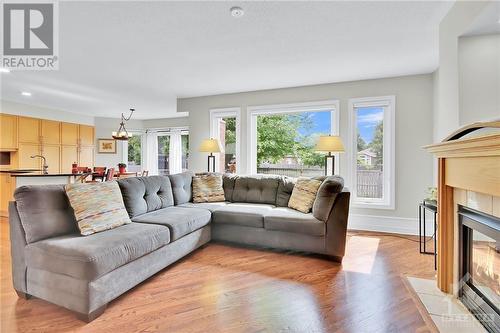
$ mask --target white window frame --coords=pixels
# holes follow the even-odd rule
[[[257,174],[257,117],[261,115],[284,114],[291,114],[303,112],[318,112],[331,110],[331,135],[339,135],[340,107],[339,100],[335,99],[330,100],[318,101],[299,103],[273,105],[251,106],[247,107],[247,124],[249,124],[248,139],[250,146],[248,151],[247,166],[247,170],[252,174]],[[335,154],[335,168],[334,173],[339,175],[340,165],[339,153]]]
[[[389,96],[354,98],[349,99],[348,107],[349,113],[349,160],[349,182],[351,190],[351,206],[362,208],[389,209],[395,210],[395,117],[396,99],[394,95]],[[384,131],[383,136],[384,152],[383,156],[384,164],[384,186],[382,199],[368,198],[357,198],[357,179],[356,175],[357,169],[357,125],[355,109],[361,107],[378,107],[385,107],[384,112],[383,125]]]
[[[227,108],[217,108],[209,110],[210,116],[210,138],[219,138],[219,134],[218,119],[223,118],[228,118],[232,117],[236,118],[236,140],[235,144],[236,156],[236,169],[237,173],[241,173],[242,169],[241,160],[241,151],[240,147],[241,143],[241,108],[237,107],[231,107]],[[214,170],[219,170],[219,158],[216,158],[216,169]],[[221,147],[222,149],[225,147]]]

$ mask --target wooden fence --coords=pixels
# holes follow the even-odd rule
[[[383,192],[383,171],[379,170],[357,170],[357,196],[367,198],[382,198]]]

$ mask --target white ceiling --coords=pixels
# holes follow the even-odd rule
[[[136,118],[159,118],[179,116],[176,112],[176,98],[375,78],[432,72],[438,65],[438,25],[453,3],[420,1],[409,2],[146,2],[61,2],[59,38],[60,66],[58,71],[27,71],[2,74],[2,98],[89,115],[113,117],[133,106],[137,109]],[[242,18],[233,18],[229,12],[230,6],[240,5],[246,13]],[[32,97],[20,96],[21,91],[32,91]]]

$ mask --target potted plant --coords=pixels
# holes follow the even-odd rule
[[[122,174],[126,172],[126,166],[128,166],[124,163],[118,163],[118,165],[119,173]]]

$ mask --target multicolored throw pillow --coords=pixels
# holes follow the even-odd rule
[[[299,177],[293,189],[290,199],[288,203],[288,207],[299,211],[305,213],[309,213],[312,209],[315,198],[322,181],[315,179],[308,178],[304,177]]]
[[[193,203],[214,202],[218,202],[225,201],[225,197],[224,195],[222,175],[216,174],[209,174],[205,175],[195,176],[194,175],[192,184],[193,188]]]
[[[125,224],[132,223],[125,208],[120,189],[116,181],[112,181],[99,183],[77,183],[65,185],[66,194],[73,209],[80,233],[84,236],[115,228]]]

